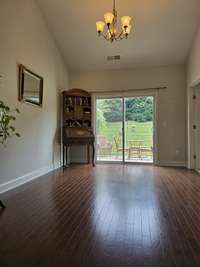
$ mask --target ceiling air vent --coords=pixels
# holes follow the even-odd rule
[[[120,55],[115,55],[117,56],[109,56],[107,57],[107,61],[111,61],[120,60]]]

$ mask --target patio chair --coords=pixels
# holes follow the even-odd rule
[[[142,146],[140,148],[141,157],[143,152],[144,153],[147,152],[148,153],[152,153],[153,155],[153,147],[151,146],[152,147]]]
[[[136,141],[129,141],[131,142],[131,146],[129,148],[129,160],[131,157],[132,152],[135,152],[137,155],[138,159],[140,159],[140,161],[143,157],[145,152],[149,153],[153,153],[153,147],[144,146],[143,143],[145,142],[142,140],[136,140],[138,141],[134,140]]]
[[[143,141],[139,140],[130,140],[129,143],[128,158],[129,159],[133,158],[132,157],[133,152],[135,156],[135,157],[141,159],[141,150],[140,152],[141,142]]]
[[[100,157],[105,156],[108,154],[108,156],[110,156],[111,158],[112,154],[112,143],[110,143],[108,139],[104,136],[103,135],[99,135],[97,141],[98,139],[98,145],[97,143],[98,150],[98,154]]]
[[[116,148],[117,156],[119,156],[118,152],[119,153],[122,152],[123,154],[123,148],[124,147],[120,146],[120,143],[119,138],[115,137],[114,136],[114,141]],[[127,152],[130,150],[127,148],[124,149],[126,153]]]

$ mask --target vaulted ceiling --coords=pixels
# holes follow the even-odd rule
[[[112,10],[112,0],[38,0],[38,3],[47,21],[49,28],[53,35],[69,69],[72,70],[83,70],[123,68],[131,68],[141,66],[150,66],[174,64],[180,64],[185,63],[191,43],[200,20],[200,0],[116,0],[117,11],[120,17],[124,15],[130,15],[133,20],[133,30],[128,40],[124,40],[116,43],[107,43],[104,39],[97,36],[95,25],[97,20],[102,20],[104,12]],[[106,58],[113,55],[120,55],[122,60],[115,62],[108,62]]]

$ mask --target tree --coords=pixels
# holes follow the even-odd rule
[[[119,99],[105,99],[102,106],[103,110],[103,113],[105,118],[107,122],[115,122],[122,121],[122,101]]]
[[[127,98],[125,102],[125,114],[126,120],[141,122],[153,121],[153,97],[144,96],[142,97],[137,97]],[[115,122],[122,121],[122,101],[119,99],[104,99],[106,100],[101,100],[101,106],[99,106],[99,110],[101,110],[106,121],[107,122]]]
[[[106,122],[103,112],[103,111],[98,105],[97,110],[97,126],[98,132],[103,131],[105,130],[106,126]]]
[[[132,120],[140,122],[143,122],[152,121],[153,117],[153,98],[144,96],[145,97],[141,97],[129,98],[126,100],[126,120]]]

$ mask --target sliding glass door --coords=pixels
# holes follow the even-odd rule
[[[97,161],[123,161],[123,103],[123,98],[106,98],[102,99],[96,99],[96,127],[97,149]]]
[[[127,97],[124,99],[125,123],[124,131],[125,143],[124,141],[125,147],[125,162],[153,162],[153,132],[154,124],[153,120],[154,114],[154,96],[138,96],[136,97]]]
[[[133,97],[101,98],[96,98],[96,127],[97,149],[97,161],[122,162],[153,162],[153,150],[154,116],[154,96],[135,96]]]

